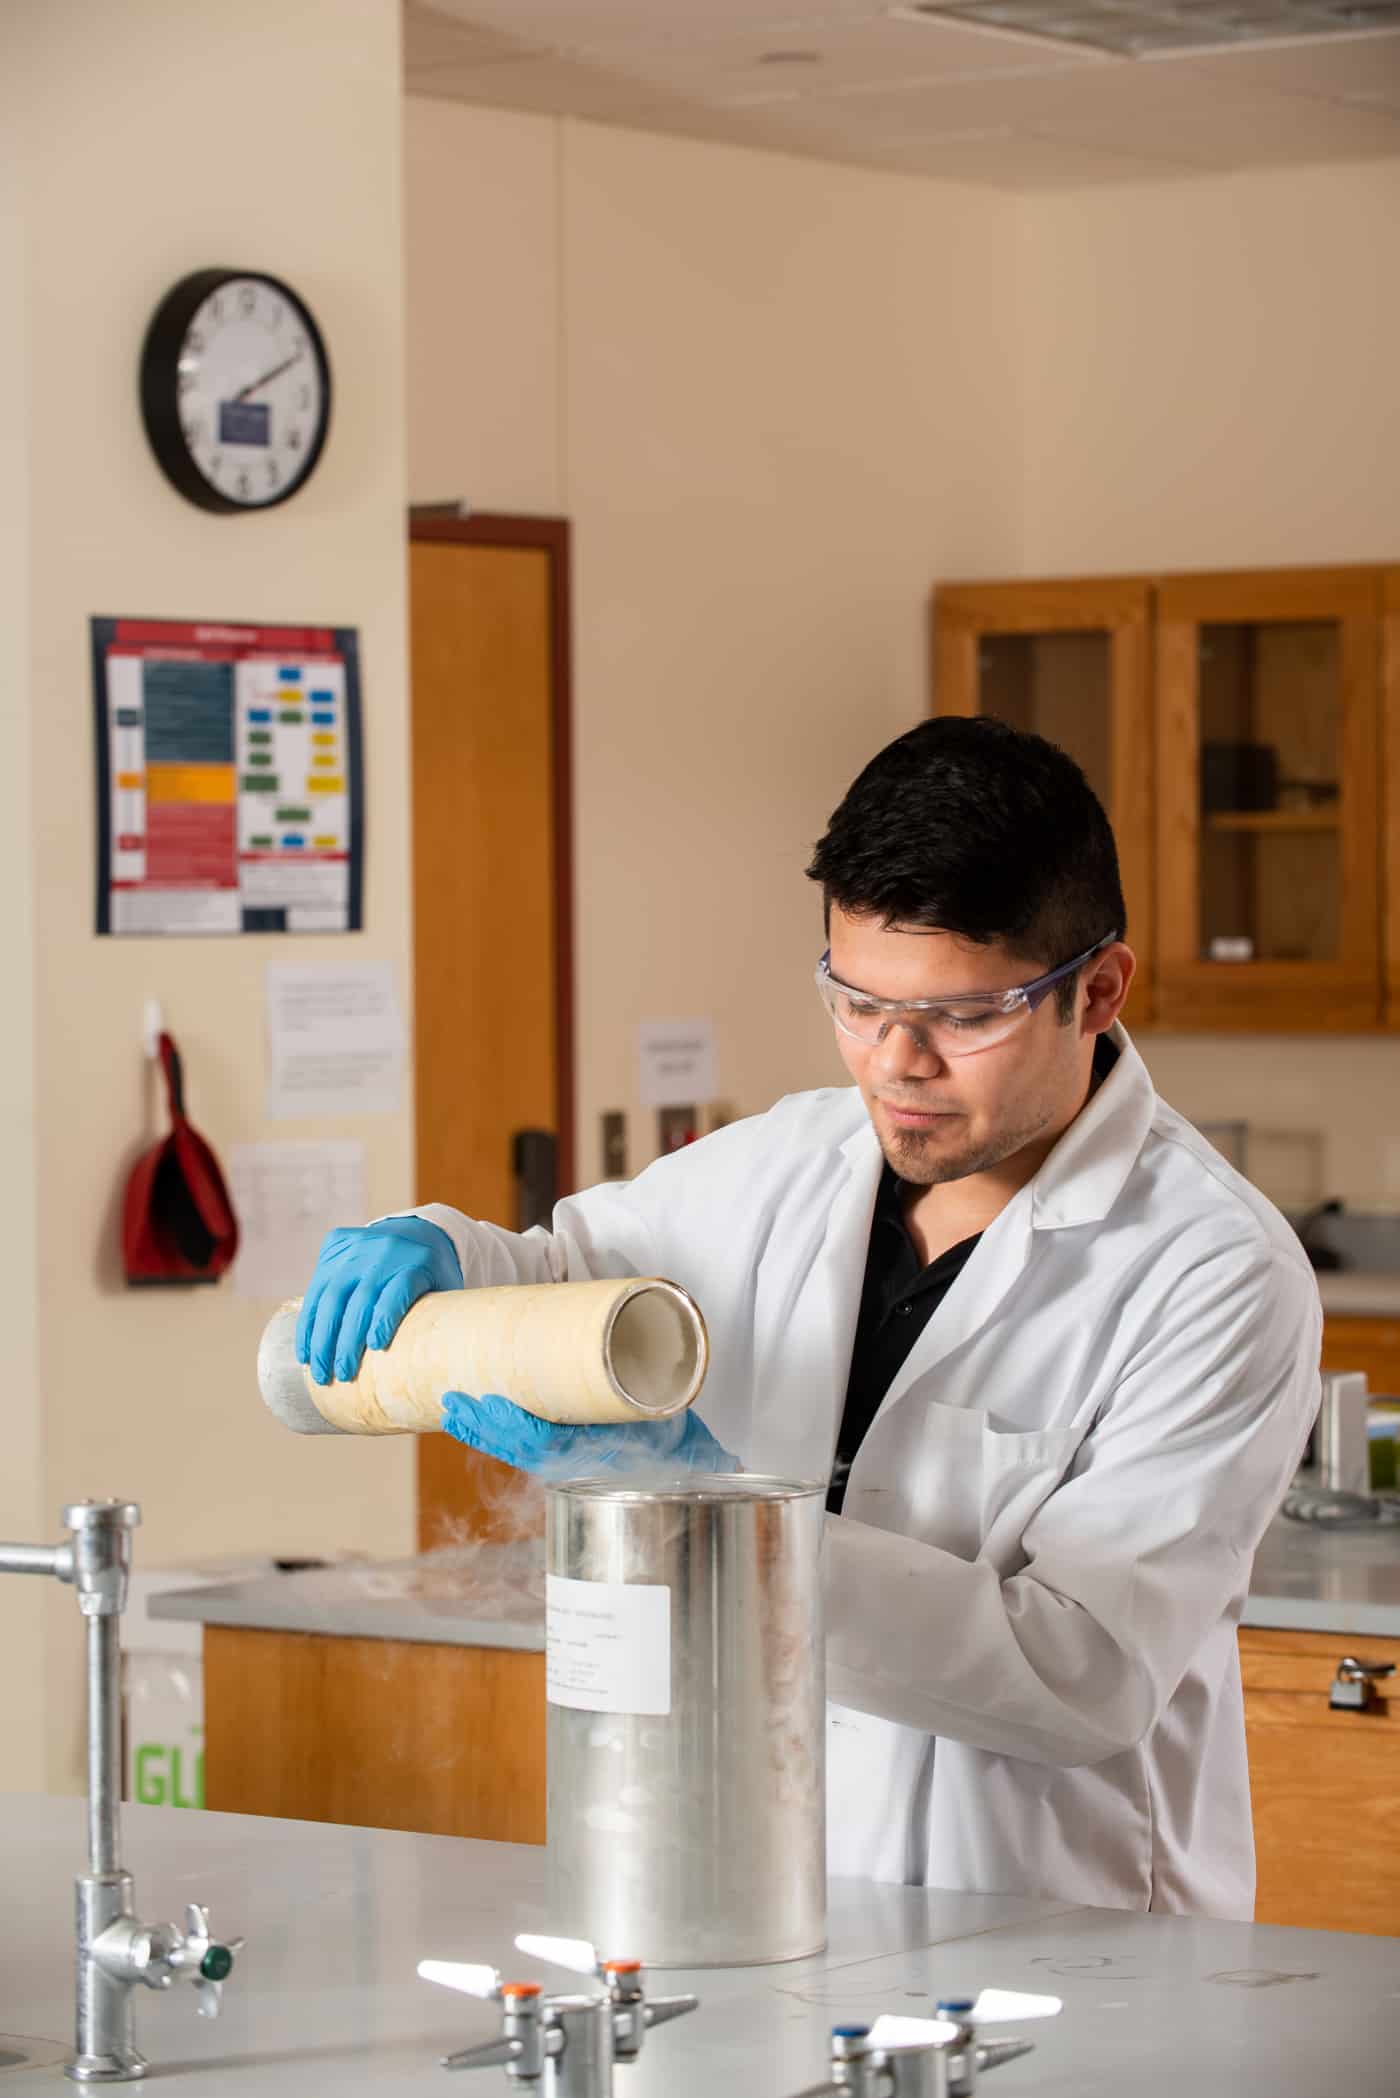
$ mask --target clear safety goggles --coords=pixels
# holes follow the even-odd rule
[[[998,1045],[1032,1014],[1055,984],[1070,975],[1119,937],[1116,930],[1061,966],[1025,984],[1008,989],[902,1002],[884,999],[845,984],[831,974],[829,950],[822,957],[815,974],[818,991],[838,1029],[869,1047],[882,1043],[893,1026],[904,1027],[921,1053],[933,1049],[941,1058],[963,1056]]]

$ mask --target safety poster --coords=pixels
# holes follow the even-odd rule
[[[97,733],[98,839],[97,931],[115,935],[204,935],[354,931],[360,929],[363,870],[363,782],[357,632],[353,629],[99,618],[91,620]]]

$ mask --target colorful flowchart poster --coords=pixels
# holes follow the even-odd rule
[[[363,781],[357,632],[351,629],[95,617],[91,622],[97,733],[98,839],[97,931],[117,936],[351,932],[360,928],[363,872]]]

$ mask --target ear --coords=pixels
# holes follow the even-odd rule
[[[1136,956],[1125,942],[1118,941],[1102,951],[1085,970],[1083,981],[1085,997],[1081,1013],[1081,1031],[1086,1035],[1098,1035],[1107,1031],[1119,1017],[1136,971]]]

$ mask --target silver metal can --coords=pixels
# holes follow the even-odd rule
[[[1323,1372],[1321,1376],[1321,1401],[1316,1430],[1317,1458],[1317,1484],[1330,1491],[1363,1495],[1370,1491],[1368,1424],[1368,1378],[1365,1372]]]
[[[770,1478],[723,1474],[674,1487],[582,1480],[550,1488],[547,1522],[548,1836],[551,1930],[592,1940],[604,1957],[635,1957],[658,1967],[755,1964],[807,1957],[825,1946],[825,1690],[822,1558],[824,1487]]]

